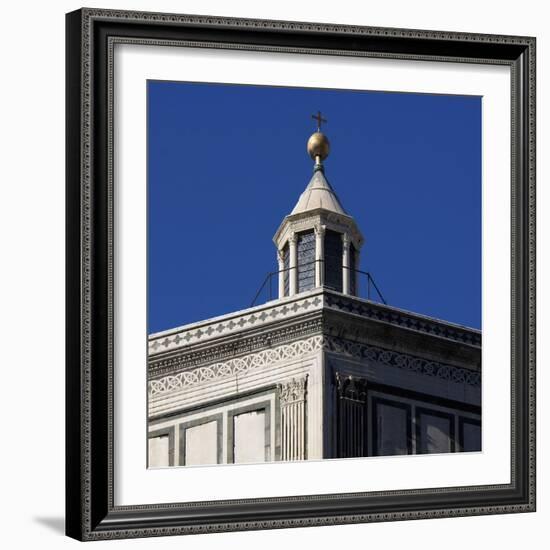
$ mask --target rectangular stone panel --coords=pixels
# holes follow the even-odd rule
[[[218,424],[215,420],[206,423],[187,428],[185,430],[185,465],[203,465],[216,464],[218,455],[218,433],[217,435]]]
[[[234,416],[233,420],[234,424],[234,463],[252,463],[265,462],[266,434],[266,422],[264,409],[242,413]]]
[[[150,468],[163,467],[169,466],[169,436],[166,435],[148,438],[148,463]]]

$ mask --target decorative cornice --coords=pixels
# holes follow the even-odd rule
[[[168,357],[161,356],[148,361],[148,367],[149,377],[156,377],[183,370],[188,370],[203,365],[230,359],[259,350],[305,338],[316,333],[321,334],[322,324],[322,319],[319,317],[293,324],[258,334],[228,342],[224,342],[207,346],[201,346],[200,349],[182,350]]]
[[[235,314],[191,325],[180,330],[150,338],[149,343],[149,376],[159,376],[175,370],[195,367],[199,365],[254,351],[259,348],[293,340],[326,328],[326,322],[319,319],[299,319],[305,314],[327,310],[338,311],[378,322],[390,324],[408,330],[479,348],[481,344],[481,332],[422,316],[354,297],[346,296],[323,289],[318,289],[306,296],[278,301],[274,305],[244,310],[241,315]],[[273,326],[284,321],[288,321],[288,326]]]
[[[290,360],[322,350],[357,359],[371,361],[422,375],[477,387],[481,386],[481,372],[457,367],[373,346],[352,342],[338,338],[318,335],[309,338],[226,361],[183,371],[175,375],[171,375],[149,381],[149,394],[151,398],[203,383],[238,375],[243,375],[257,368],[262,368],[284,360]]]
[[[319,335],[272,349],[263,350],[259,352],[227,361],[182,372],[176,375],[167,376],[157,380],[149,381],[149,395],[152,399],[158,396],[181,390],[187,387],[219,379],[246,374],[253,370],[265,367],[284,360],[290,360],[314,353],[322,349],[323,337]]]
[[[478,370],[462,368],[434,361],[430,361],[410,354],[401,353],[378,347],[357,343],[334,337],[323,337],[323,350],[357,359],[361,359],[382,364],[418,374],[476,387],[481,387],[481,372]]]
[[[359,250],[364,243],[364,238],[352,217],[345,215],[327,211],[322,209],[314,210],[285,217],[274,237],[273,241],[280,250],[289,239],[291,235],[310,229],[315,229],[319,226],[324,226],[324,230],[329,229],[341,233],[348,233],[355,247]]]
[[[275,305],[258,307],[238,313],[192,325],[165,335],[153,336],[149,338],[149,356],[181,348],[186,346],[232,334],[248,329],[257,327],[320,309],[323,302],[322,296],[317,294],[309,297],[301,297],[283,301],[278,301]]]
[[[387,306],[330,292],[325,292],[324,306],[331,309],[360,316],[366,318],[387,323],[407,329],[428,334],[434,336],[477,347],[481,347],[481,332],[473,329],[456,325],[406,312]]]

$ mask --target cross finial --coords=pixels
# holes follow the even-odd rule
[[[318,110],[317,115],[312,115],[312,118],[317,121],[317,131],[320,132],[322,123],[324,123],[328,122],[327,120],[323,118],[320,111],[319,112]]]

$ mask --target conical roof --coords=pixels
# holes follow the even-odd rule
[[[309,183],[299,199],[291,213],[293,215],[321,208],[325,210],[341,214],[347,215],[336,194],[327,180],[322,169],[316,168],[313,175]]]

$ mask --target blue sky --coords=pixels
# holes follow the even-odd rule
[[[310,115],[320,110],[329,122],[322,128],[331,141],[331,154],[325,162],[325,173],[348,213],[354,217],[366,239],[361,256],[361,269],[371,272],[389,305],[477,328],[481,327],[481,98],[476,97],[150,81],[148,85],[148,332],[152,333],[248,307],[267,273],[277,269],[276,252],[272,238],[284,216],[289,214],[311,177],[313,164],[306,151],[306,142],[316,126]]]

